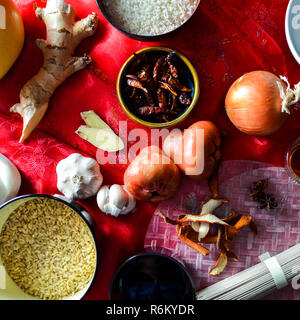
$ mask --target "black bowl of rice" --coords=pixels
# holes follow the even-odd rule
[[[172,34],[182,28],[192,17],[196,12],[202,0],[97,0],[98,5],[103,15],[111,25],[127,36],[136,40],[145,41],[158,41]]]
[[[15,198],[0,206],[0,278],[5,279],[0,286],[0,300],[82,300],[93,284],[98,266],[98,253],[91,217],[81,206],[69,202],[55,196],[38,194],[40,195],[26,195]]]

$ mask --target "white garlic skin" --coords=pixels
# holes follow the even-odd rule
[[[136,199],[126,190],[125,186],[115,184],[111,186],[106,185],[101,187],[97,195],[97,202],[100,210],[105,213],[117,217],[120,215],[125,215],[133,211],[136,207]]]
[[[56,168],[57,176],[57,186],[58,190],[64,194],[67,198],[72,199],[85,199],[96,195],[103,182],[103,177],[100,170],[100,167],[96,160],[91,158],[82,156],[82,154],[74,153],[59,162]]]

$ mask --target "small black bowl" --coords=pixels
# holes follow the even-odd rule
[[[96,1],[101,12],[107,21],[118,30],[125,35],[130,38],[141,41],[148,42],[160,41],[172,35],[176,32],[182,29],[191,19],[194,16],[198,9],[202,1],[203,0],[198,0],[196,7],[193,13],[182,25],[171,31],[163,34],[151,36],[145,35],[140,35],[131,33],[123,29],[118,25],[115,24],[110,18],[104,5],[102,0],[96,0]]]
[[[145,301],[190,301],[195,300],[195,289],[193,281],[190,275],[181,263],[173,258],[167,255],[155,252],[146,252],[135,255],[124,262],[115,274],[110,286],[109,297],[110,300]]]

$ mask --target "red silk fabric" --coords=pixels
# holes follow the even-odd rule
[[[45,1],[15,0],[24,20],[26,35],[24,48],[19,58],[7,75],[0,82],[0,152],[9,158],[20,170],[23,180],[20,194],[35,193],[58,193],[56,186],[56,166],[59,161],[75,151],[96,158],[96,149],[75,134],[75,130],[83,123],[80,117],[80,111],[95,110],[118,134],[118,121],[127,121],[128,130],[142,127],[129,119],[118,104],[115,86],[118,73],[126,59],[134,52],[144,47],[155,45],[163,45],[180,51],[192,61],[198,73],[201,84],[201,93],[199,101],[193,113],[180,127],[185,128],[194,122],[200,120],[212,120],[223,132],[223,154],[225,160],[244,159],[267,162],[277,166],[283,165],[285,151],[290,143],[300,135],[300,112],[296,111],[277,133],[267,138],[256,138],[239,132],[231,123],[227,117],[224,108],[224,100],[227,90],[234,80],[246,72],[262,69],[287,76],[292,84],[299,81],[299,67],[290,52],[285,38],[284,23],[286,9],[288,4],[288,0],[242,0],[204,0],[195,16],[181,31],[161,42],[151,43],[140,42],[128,38],[112,27],[104,18],[98,8],[95,0],[68,0],[76,9],[78,19],[96,11],[99,17],[99,27],[96,35],[84,41],[79,47],[76,54],[88,53],[93,59],[92,64],[86,69],[77,73],[65,81],[56,91],[51,100],[48,111],[38,128],[23,145],[18,143],[23,124],[19,118],[9,112],[10,107],[18,102],[20,89],[39,69],[43,62],[42,54],[34,42],[38,38],[45,38],[45,25],[34,15],[33,2],[45,7]],[[105,215],[98,209],[95,197],[81,202],[91,213],[97,225],[97,240],[100,251],[100,266],[95,282],[86,299],[107,299],[110,282],[114,273],[122,261],[142,248],[147,226],[155,208],[153,204],[138,202],[137,212],[117,219]],[[101,166],[105,184],[123,183],[123,175],[126,165],[107,165]]]

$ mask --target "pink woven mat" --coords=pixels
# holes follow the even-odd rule
[[[267,251],[274,255],[300,242],[300,187],[290,180],[284,168],[272,167],[264,163],[248,161],[224,161],[220,169],[220,196],[230,199],[229,203],[225,204],[216,211],[216,215],[223,216],[232,208],[242,214],[251,214],[258,227],[258,235],[256,236],[246,227],[236,236],[231,245],[231,249],[240,258],[239,262],[230,260],[225,270],[221,275],[214,277],[208,274],[209,269],[214,266],[217,259],[218,253],[214,245],[205,245],[211,251],[210,255],[204,257],[189,247],[185,245],[178,239],[174,226],[164,223],[162,219],[154,215],[150,223],[145,240],[145,246],[154,249],[163,247],[170,250],[175,257],[183,261],[195,282],[197,290],[201,289],[230,276],[260,262],[259,256]],[[201,202],[210,199],[210,193],[206,182],[195,182],[185,177],[180,191],[175,198],[160,203],[156,210],[160,210],[172,219],[183,213],[198,212]],[[257,209],[257,205],[248,195],[253,182],[269,177],[269,184],[267,192],[273,194],[279,204],[277,208],[270,211]],[[300,290],[295,290],[289,286],[270,295],[265,299],[300,299]]]

